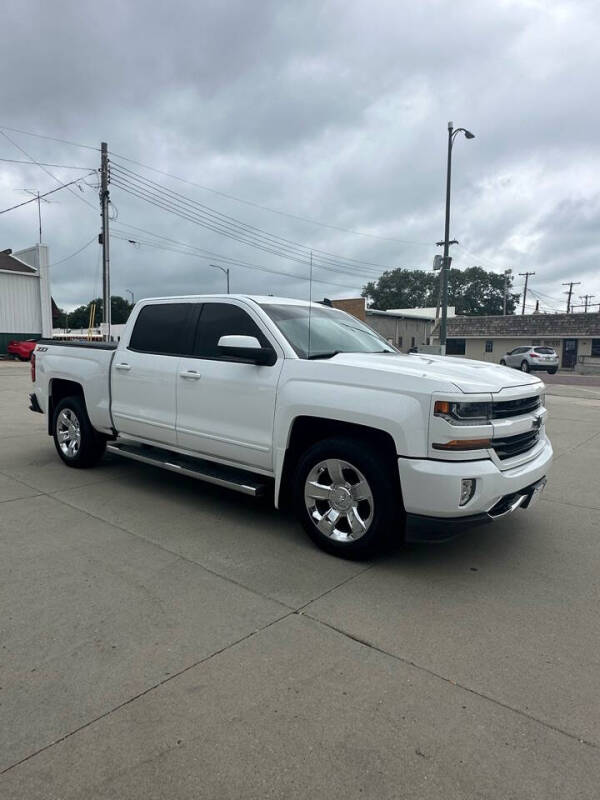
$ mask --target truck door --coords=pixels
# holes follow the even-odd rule
[[[272,438],[277,385],[283,362],[283,354],[276,342],[271,340],[270,335],[240,302],[232,300],[225,302],[208,302],[203,305],[197,327],[193,357],[181,359],[177,384],[177,442],[179,447],[244,466],[271,470],[273,461]],[[261,366],[226,357],[219,352],[218,341],[222,336],[235,334],[257,337],[262,347],[271,347],[278,358],[272,366]]]
[[[112,363],[111,376],[111,406],[113,420],[118,432],[163,445],[176,445],[176,384],[179,361],[182,355],[190,354],[193,336],[194,318],[198,308],[197,303],[181,301],[175,302],[155,301],[143,306],[136,317],[129,341],[121,341]]]

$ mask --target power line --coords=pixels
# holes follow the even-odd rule
[[[63,263],[69,260],[77,255],[82,252],[89,247],[92,243],[97,242],[97,235],[94,235],[89,241],[77,250],[64,258],[51,264],[49,264],[47,268],[51,268]]]
[[[23,153],[28,158],[54,180],[58,183],[62,183],[59,179],[44,166],[41,164],[23,148],[9,137],[4,130],[0,129],[0,134],[4,136],[9,142]],[[96,208],[84,198],[79,195],[69,188],[68,191],[96,212]]]
[[[179,204],[175,204],[162,196],[144,190],[113,175],[110,182],[124,191],[161,209],[200,226],[241,243],[283,258],[300,263],[308,263],[309,250],[295,244],[291,245],[280,243],[273,238],[266,237],[237,227],[233,224],[213,219]],[[382,265],[378,270],[367,267],[358,268],[353,264],[349,264],[337,261],[327,256],[318,256],[322,268],[338,272],[369,277],[379,276],[382,270],[393,268]]]
[[[59,138],[20,129],[0,124],[0,129],[18,133],[38,138],[57,142],[86,149],[99,151],[99,147],[79,143]]]
[[[264,272],[286,278],[293,278],[303,281],[308,280],[308,276],[292,273],[242,261],[191,245],[184,242],[178,242],[182,246],[190,249],[186,250],[137,239],[132,239],[122,233],[113,231],[111,237],[133,244],[157,249],[210,261],[216,258],[231,265]],[[328,286],[338,286],[343,289],[363,288],[357,285],[353,287],[347,283],[337,283],[333,281],[315,278],[313,282],[324,284]],[[152,237],[158,235],[148,231]],[[169,237],[157,237],[166,240]],[[127,227],[136,228],[132,225]]]
[[[35,165],[65,169],[90,170],[90,167],[79,166],[59,164],[50,163],[42,162],[35,162]],[[12,159],[0,157],[0,161],[8,163],[26,165],[32,165],[31,161]]]
[[[169,178],[214,194],[218,196],[275,214],[333,230],[395,243],[431,247],[431,242],[425,242],[414,240],[403,240],[391,237],[386,237],[371,233],[350,229],[276,209],[211,188],[148,165],[123,155],[110,151],[110,155]]]
[[[364,231],[360,231],[332,224],[273,208],[197,183],[123,155],[109,151],[110,155],[141,167],[174,180],[187,184],[216,195],[239,203],[275,214],[329,229],[369,238],[401,244],[431,247],[431,243],[416,240],[400,239],[393,237],[388,237]],[[18,133],[25,135],[87,149],[99,151],[98,147],[20,129],[0,124],[0,129]]]
[[[83,178],[79,178],[74,180],[67,183],[61,185],[56,188],[45,193],[39,195],[39,199],[42,199],[74,184],[78,184]],[[28,200],[8,208],[0,210],[0,214],[2,214],[16,209],[34,202],[38,202],[38,195]]]
[[[200,202],[165,187],[117,164],[111,163],[113,180],[119,180],[130,188],[151,195],[155,200],[160,199],[178,206],[183,206],[187,212],[192,208],[193,212],[208,218],[213,224],[217,223],[234,229],[246,236],[254,236],[266,239],[275,246],[297,251],[300,251],[303,255],[311,251],[322,254],[327,258],[319,256],[320,260],[340,264],[339,259],[343,260],[346,266],[353,264],[375,268],[377,270],[392,268],[387,265],[347,257],[305,245],[269,232],[261,228],[244,222],[214,209]]]

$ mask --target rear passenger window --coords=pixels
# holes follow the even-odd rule
[[[262,347],[272,347],[260,329],[247,313],[238,306],[228,303],[205,303],[202,310],[193,354],[201,358],[220,359],[224,358],[218,347],[218,342],[221,337],[227,335],[243,335],[256,337]]]
[[[136,351],[168,355],[190,355],[191,346],[190,319],[196,306],[191,303],[161,303],[143,307],[136,320],[134,328],[129,344],[129,348]]]

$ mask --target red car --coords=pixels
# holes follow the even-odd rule
[[[9,355],[11,355],[22,361],[30,361],[31,355],[37,344],[37,340],[30,339],[28,340],[13,340],[8,343],[7,351]]]

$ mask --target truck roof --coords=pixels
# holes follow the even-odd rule
[[[214,299],[227,299],[250,300],[260,304],[270,304],[289,305],[310,306],[309,301],[295,298],[242,294],[220,294],[189,295],[167,296],[143,298],[142,302],[156,300],[170,300],[193,299],[201,300]],[[321,303],[315,301],[311,302],[313,307],[322,307]]]

